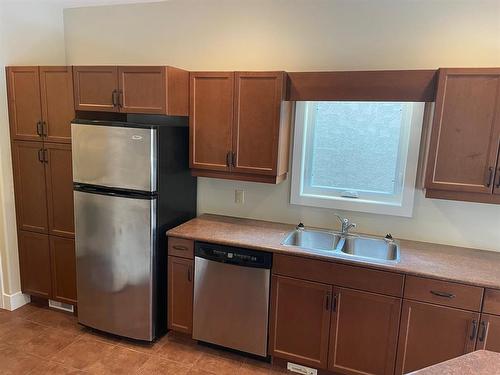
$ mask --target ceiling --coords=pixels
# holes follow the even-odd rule
[[[56,4],[61,6],[64,8],[87,7],[88,6],[100,6],[122,4],[128,4],[149,3],[167,1],[169,0],[40,0],[36,3],[43,3]],[[24,1],[29,2],[29,0],[16,0],[16,3],[21,3]],[[12,0],[0,0],[0,3],[5,2],[7,3]]]

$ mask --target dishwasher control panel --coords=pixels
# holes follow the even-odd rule
[[[201,242],[196,242],[195,247],[195,256],[218,262],[239,265],[247,267],[262,268],[270,269],[272,265],[272,253],[241,248],[221,245]]]

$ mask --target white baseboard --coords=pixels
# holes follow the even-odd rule
[[[4,293],[2,297],[3,303],[3,308],[12,311],[30,302],[30,296],[21,292],[18,292],[11,295],[7,294]]]

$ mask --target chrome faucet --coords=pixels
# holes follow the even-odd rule
[[[336,216],[341,223],[341,233],[343,237],[348,235],[350,229],[352,228],[356,228],[356,223],[350,222],[351,221],[347,218],[344,218],[338,215],[336,215]]]

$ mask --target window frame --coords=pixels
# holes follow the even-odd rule
[[[294,138],[293,147],[290,204],[297,205],[326,208],[407,217],[412,217],[414,202],[420,145],[424,116],[425,102],[415,102],[409,103],[410,110],[409,127],[401,130],[407,133],[403,135],[409,138],[406,154],[406,161],[404,171],[404,176],[397,176],[403,179],[402,191],[399,198],[391,201],[383,201],[375,199],[382,194],[363,194],[363,198],[349,198],[338,196],[321,195],[321,188],[311,188],[305,185],[309,176],[306,172],[311,168],[310,163],[312,157],[306,159],[306,153],[311,147],[313,141],[311,125],[315,118],[311,109],[314,102],[308,101],[296,102]],[[339,191],[338,189],[330,189],[326,188],[322,191],[334,190]],[[402,158],[398,156],[398,164]],[[400,142],[400,152],[402,151]]]

